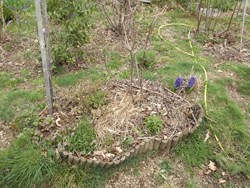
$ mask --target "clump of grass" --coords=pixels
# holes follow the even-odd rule
[[[199,166],[199,167],[203,164],[208,160],[209,160],[212,155],[213,150],[211,146],[208,144],[204,142],[204,132],[203,130],[199,130],[182,142],[174,149],[177,154],[181,157],[185,164],[189,165],[190,166],[194,165],[195,166]]]
[[[11,145],[7,150],[0,151],[0,187],[22,187],[33,188],[35,185],[40,187],[49,181],[53,175],[56,170],[56,165],[54,161],[50,158],[46,156],[46,150],[42,151],[38,146],[32,143],[31,138],[31,131],[26,131],[20,135]]]
[[[0,94],[0,120],[7,121],[11,121],[11,120],[14,116],[18,106],[19,111],[29,108],[33,106],[33,104],[32,105],[29,103],[33,103],[41,99],[42,99],[43,95],[44,94],[40,91],[39,90],[35,91],[17,90],[13,90],[15,91],[10,91],[7,93],[2,95],[2,97]]]
[[[72,86],[78,83],[78,81],[88,78],[92,81],[95,81],[102,80],[106,78],[102,70],[99,70],[95,68],[89,68],[91,69],[83,70],[82,70],[78,72],[68,74],[64,74],[57,77],[56,82],[59,86]]]
[[[16,78],[12,77],[14,76],[10,74],[5,72],[0,72],[0,81],[1,79],[0,85],[0,89],[2,88],[11,87],[15,86],[22,82],[23,82],[23,80]]]
[[[173,169],[172,168],[169,161],[168,160],[164,160],[160,163],[160,167],[161,171],[169,173],[167,172],[169,172]]]
[[[108,61],[107,66],[107,67],[112,70],[113,69],[119,69],[123,64],[124,63],[120,53],[116,51],[110,51],[108,55],[110,60]]]
[[[239,85],[237,89],[238,92],[244,95],[246,95],[250,96],[250,80],[246,81],[242,83],[239,83]]]
[[[144,50],[140,50],[137,54],[136,56],[138,61],[138,63],[142,65],[142,67],[147,68],[147,69],[153,67],[156,63],[156,59],[155,61],[156,55],[156,51],[150,50],[149,50],[145,52]],[[144,55],[144,51],[145,53],[145,58]]]
[[[145,124],[148,131],[151,135],[154,135],[160,132],[161,128],[163,127],[163,123],[164,123],[162,119],[158,116],[154,115],[151,115],[147,117],[145,121]]]
[[[16,129],[20,131],[21,131],[26,128],[33,128],[39,125],[40,119],[37,115],[36,110],[34,109],[27,109],[29,110],[25,110],[17,117],[16,117],[12,124],[12,127],[16,126],[15,127]]]
[[[79,124],[76,130],[72,135],[68,136],[67,141],[68,139],[69,144],[68,149],[72,152],[78,151],[86,153],[90,153],[88,152],[94,151],[95,147],[96,146],[92,144],[95,139],[96,138],[95,131],[91,124],[87,119],[88,118],[84,118]]]
[[[86,176],[86,171],[81,167],[75,166],[71,167],[73,166],[62,165],[62,167],[60,167],[57,173],[53,178],[52,183],[54,188],[70,188],[75,187],[75,188],[79,187],[83,187],[83,185],[85,181]]]
[[[82,71],[78,72],[69,74],[65,74],[61,76],[57,79],[57,84],[60,86],[68,86],[75,85],[78,81],[79,80],[84,78],[85,76],[84,71]]]

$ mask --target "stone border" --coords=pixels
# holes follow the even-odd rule
[[[60,148],[58,144],[57,150],[63,160],[68,161],[69,164],[78,165],[84,165],[90,167],[94,167],[109,168],[115,166],[116,166],[131,158],[153,150],[163,150],[169,154],[174,147],[189,135],[193,133],[199,126],[202,120],[203,113],[202,112],[202,108],[200,107],[201,111],[197,120],[197,124],[193,127],[192,128],[181,133],[170,138],[164,139],[156,137],[145,137],[142,139],[138,140],[138,144],[122,154],[118,159],[113,159],[113,161],[108,161],[110,162],[99,160],[93,157],[89,157],[87,158],[83,156],[80,157],[75,155],[72,153],[65,150],[61,147]]]

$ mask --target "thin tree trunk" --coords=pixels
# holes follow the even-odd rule
[[[45,84],[46,92],[48,107],[49,114],[52,115],[53,113],[53,101],[51,93],[52,93],[52,89],[51,78],[48,62],[47,56],[47,52],[45,44],[44,30],[42,14],[41,5],[41,0],[35,0],[36,13],[38,29],[39,39],[41,53],[42,59],[43,71],[45,79]]]
[[[233,11],[232,16],[231,14],[230,22],[229,23],[226,31],[229,31],[230,29],[233,18],[236,11],[237,5],[238,5],[238,1],[236,1]]]
[[[208,29],[209,21],[209,14],[210,8],[209,4],[210,6],[209,0],[207,0],[206,4],[207,2],[206,9],[206,23],[205,30],[207,34],[209,29],[209,27]]]
[[[213,27],[212,30],[214,32],[217,24],[221,16],[222,12],[221,10],[219,13],[220,14],[218,14]]]
[[[4,3],[3,0],[0,0],[0,11],[2,26],[0,35],[0,39],[3,38],[5,31],[5,21],[4,17],[3,4]]]
[[[241,0],[237,10],[236,19],[235,18],[236,22],[235,20],[236,27],[238,24],[237,23],[237,19],[239,15],[239,11],[240,11],[242,6],[243,0]]]
[[[201,10],[202,0],[199,0],[198,10],[198,14],[197,19],[198,17],[197,24],[197,28],[196,33],[199,34],[200,30],[201,16]]]
[[[243,44],[243,39],[245,24],[245,18],[247,9],[248,1],[249,0],[245,0],[244,11],[243,11],[242,26],[241,34],[240,47],[241,51],[242,50]]]

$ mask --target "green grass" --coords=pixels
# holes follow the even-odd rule
[[[22,90],[14,90],[12,91],[8,91],[7,93],[3,94],[0,93],[0,120],[6,121],[10,121],[19,110],[19,112],[21,111],[28,108],[29,109],[36,104],[31,104],[42,99],[44,96],[43,90],[32,91]]]
[[[96,136],[95,133],[95,131],[90,122],[85,118],[84,119],[80,121],[76,130],[73,135],[68,136],[66,139],[69,143],[68,150],[74,152],[76,151],[81,152],[88,153],[95,150],[95,145],[91,142],[93,142]]]
[[[166,83],[171,86],[173,85],[175,79],[179,76],[185,77],[189,77],[191,75],[195,75],[200,76],[198,75],[203,75],[204,73],[203,69],[200,66],[200,64],[198,64],[190,62],[179,62],[177,63],[172,63],[166,64],[166,66],[157,70],[157,77],[164,83]],[[204,65],[208,72],[209,68],[208,65],[201,63],[201,65]]]
[[[31,131],[26,131],[19,136],[11,145],[8,149],[0,151],[0,186],[4,188],[11,187],[24,187],[31,188],[35,186],[40,186],[44,184],[49,182],[56,170],[56,164],[53,159],[52,159],[44,154],[48,152],[41,149],[36,145],[31,142]]]
[[[105,75],[104,75],[103,71],[95,68],[91,68],[86,70],[80,70],[82,71],[66,74],[60,75],[55,79],[55,83],[59,85],[60,86],[71,86],[77,84],[78,81],[85,79],[91,79],[92,81],[96,81],[105,79]]]
[[[196,166],[200,167],[211,158],[213,152],[213,148],[208,144],[204,142],[204,138],[205,133],[204,128],[200,128],[199,130],[192,135],[188,137],[174,149],[178,156],[182,157],[181,158],[187,166],[188,166],[191,170],[192,166]]]
[[[240,81],[238,82],[238,86],[237,91],[243,95],[245,95],[250,96],[250,79],[246,81]]]
[[[6,88],[9,87],[14,87],[19,84],[23,82],[23,80],[18,78],[15,78],[12,74],[5,72],[0,72],[0,81],[1,79],[0,85],[0,89]]]
[[[109,51],[107,54],[108,59],[107,66],[110,70],[114,69],[115,70],[120,68],[124,63],[124,58],[122,58],[121,54],[119,52],[115,51]]]

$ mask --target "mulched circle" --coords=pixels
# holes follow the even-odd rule
[[[129,80],[113,80],[100,88],[107,94],[108,103],[105,105],[90,111],[92,116],[92,124],[95,129],[97,137],[95,141],[96,147],[96,151],[86,154],[80,152],[67,152],[68,143],[59,143],[57,149],[66,152],[65,156],[69,157],[72,162],[75,156],[78,163],[82,156],[87,160],[110,162],[117,161],[124,161],[127,154],[134,149],[140,149],[146,139],[170,140],[182,134],[191,130],[199,124],[202,113],[202,108],[196,104],[192,104],[184,98],[173,92],[158,82],[147,81],[143,83],[142,90],[135,82],[131,85]],[[68,98],[62,95],[57,102],[54,115],[55,117],[52,125],[40,129],[40,134],[51,139],[55,138],[57,133],[61,131],[66,130],[70,127],[74,130],[72,120],[80,119],[84,109],[84,104],[79,101],[84,101],[72,95]],[[148,131],[145,125],[145,119],[151,115],[155,115],[161,118],[164,122],[161,131],[155,135],[151,135]],[[129,137],[133,137],[133,142],[127,147],[123,147],[122,142]],[[107,136],[113,136],[112,144],[108,145],[106,143]],[[46,110],[40,114],[45,119],[47,114]],[[86,94],[86,91],[82,94],[83,98]],[[68,92],[72,91],[72,87]]]

